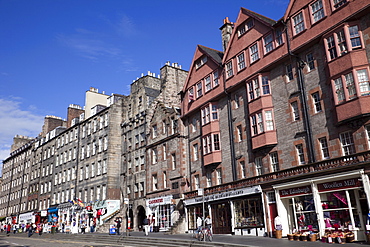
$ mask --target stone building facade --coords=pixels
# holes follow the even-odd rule
[[[149,151],[148,146],[151,142],[149,137],[153,134],[152,129],[154,125],[162,126],[164,120],[169,122],[165,124],[171,125],[170,118],[166,119],[163,116],[160,123],[156,123],[155,111],[160,102],[169,107],[175,107],[180,104],[179,93],[187,76],[187,72],[181,69],[180,65],[167,63],[161,69],[160,74],[157,78],[154,73],[150,73],[134,81],[131,85],[131,93],[123,100],[124,104],[122,127],[122,168],[123,178],[122,182],[125,189],[124,197],[128,199],[126,210],[130,225],[126,224],[131,229],[141,229],[143,220],[149,215],[149,208],[147,204],[146,195],[148,191],[152,191],[153,177],[148,178],[148,171],[152,169],[150,161],[154,159],[153,154]],[[172,118],[178,118],[178,114],[171,114]]]

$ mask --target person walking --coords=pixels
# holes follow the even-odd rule
[[[116,234],[119,235],[120,235],[121,222],[118,218],[115,222],[116,222]]]
[[[198,238],[201,231],[202,230],[203,222],[202,218],[199,216],[198,217],[196,222],[197,226],[196,238]]]
[[[145,236],[148,236],[149,232],[149,226],[150,228],[149,224],[149,220],[148,217],[144,219],[143,222],[144,228]]]
[[[212,234],[212,228],[211,230],[212,226],[212,221],[209,215],[208,215],[205,220],[205,227],[211,231]]]
[[[29,228],[28,229],[28,237],[31,237],[33,235],[33,231],[34,229],[33,224],[30,224]]]
[[[7,224],[6,229],[7,236],[9,236],[11,229],[11,224],[9,224],[11,223]]]

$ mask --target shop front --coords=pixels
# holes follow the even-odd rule
[[[22,224],[35,223],[35,217],[34,212],[26,212],[28,213],[23,213],[19,215],[19,224]]]
[[[365,234],[369,209],[368,199],[370,194],[369,181],[368,176],[361,170],[356,171],[321,177],[313,178],[292,183],[273,186],[276,191],[277,208],[278,214],[282,218],[283,235],[297,233],[301,234],[312,233],[320,233],[320,237],[332,234],[337,235],[353,234],[355,240],[366,240]]]
[[[212,228],[214,234],[226,234],[245,235],[262,236],[266,233],[264,218],[264,209],[260,185],[246,188],[208,195],[185,200],[186,210],[188,222],[188,228],[190,231],[196,229],[196,220],[198,216],[203,216],[203,202],[204,204],[204,216],[210,215],[212,220]]]
[[[172,202],[173,197],[170,195],[168,196],[153,198],[146,200],[146,205],[147,209],[146,210],[147,216],[149,216],[149,220],[151,227],[153,231],[165,231],[169,229],[172,225],[172,215],[174,211],[174,206]]]

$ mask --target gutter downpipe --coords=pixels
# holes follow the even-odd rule
[[[287,40],[287,47],[289,55],[294,57],[297,59],[298,77],[298,86],[302,103],[303,116],[304,126],[306,133],[308,153],[309,163],[314,163],[315,161],[315,154],[312,135],[312,129],[308,111],[306,93],[306,91],[304,83],[304,78],[302,70],[306,63],[297,55],[292,52],[290,46],[290,42],[287,25],[285,21],[282,22],[285,27],[285,31]]]
[[[231,96],[227,91],[225,83],[225,78],[224,81],[223,82],[224,92],[227,96],[227,109],[228,115],[227,113],[228,121],[229,137],[230,142],[229,143],[230,147],[231,161],[232,175],[233,181],[236,181],[237,179],[236,168],[236,160],[234,143],[233,126],[233,119],[231,109]],[[224,79],[225,77],[225,76],[223,77]]]

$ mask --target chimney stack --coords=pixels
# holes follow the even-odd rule
[[[224,22],[223,26],[220,27],[222,37],[222,41],[223,51],[225,51],[230,40],[233,29],[234,23],[230,22],[229,18],[227,16],[224,20]]]

